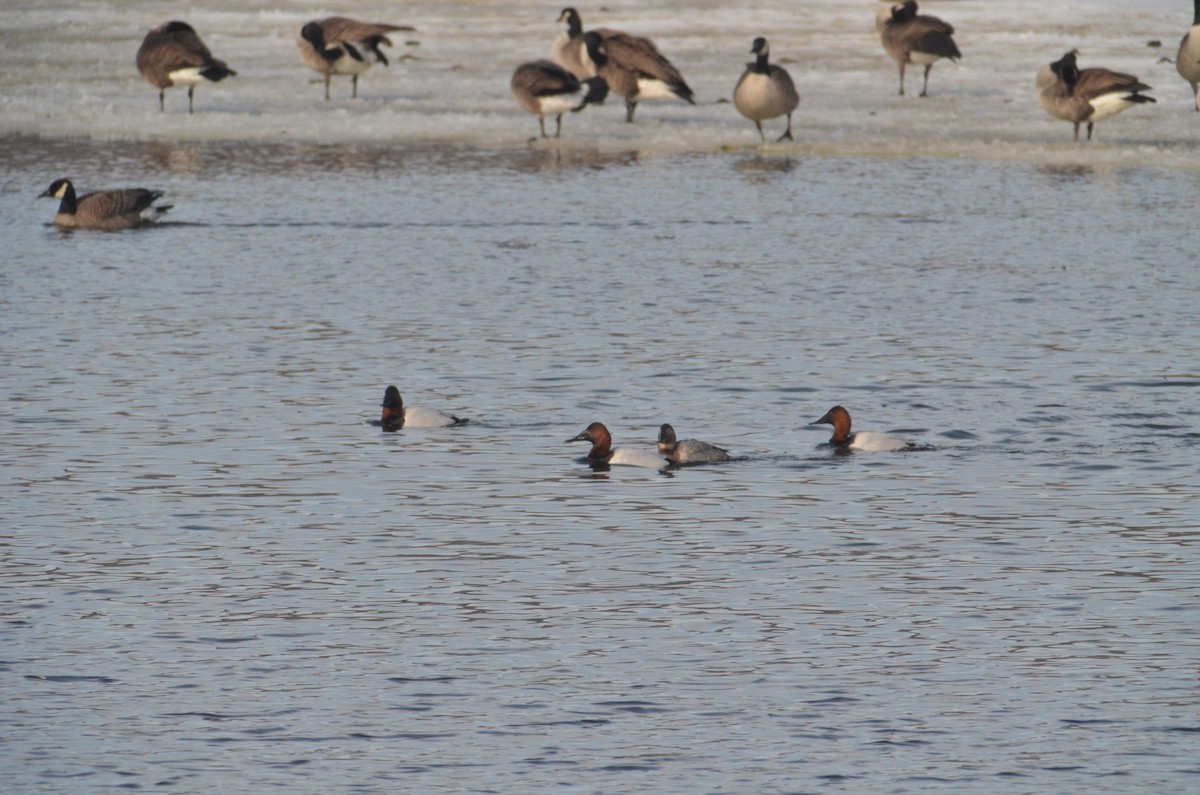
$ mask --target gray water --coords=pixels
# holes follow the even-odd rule
[[[6,792],[321,792],[1197,792],[1200,445],[1195,198],[1200,172],[924,159],[829,158],[749,151],[699,154],[418,144],[120,143],[7,137],[0,207],[6,247],[0,263],[4,588],[0,779]],[[55,203],[33,197],[61,174],[85,189],[144,183],[176,204],[160,227],[121,233],[59,233],[49,223]],[[730,448],[738,460],[723,466],[593,472],[565,440],[598,419],[621,445],[652,447],[659,423]],[[837,455],[821,445],[830,429],[807,425],[840,402],[862,429],[892,431],[925,447],[917,452]],[[385,433],[369,424],[389,382],[411,402],[471,417],[463,428]]]

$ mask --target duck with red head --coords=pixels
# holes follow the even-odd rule
[[[405,407],[398,388],[392,384],[386,388],[382,408],[381,417],[377,424],[386,431],[394,431],[404,428],[439,428],[466,424],[470,420],[452,415],[433,409],[418,407]]]
[[[897,451],[914,448],[911,442],[880,432],[860,432],[851,434],[851,418],[849,413],[844,407],[837,405],[832,408],[818,420],[810,424],[831,424],[834,428],[834,432],[828,443],[831,447],[869,451]]]
[[[593,444],[586,457],[587,461],[594,465],[625,465],[661,469],[666,463],[665,459],[650,451],[627,448],[612,449],[612,437],[606,426],[599,422],[594,422],[577,435],[566,440],[567,443],[578,441],[588,441]]]

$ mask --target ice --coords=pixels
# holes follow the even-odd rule
[[[1187,0],[1146,0],[1142,3],[951,0],[923,3],[920,9],[955,24],[963,61],[934,65],[928,98],[897,96],[897,69],[880,46],[873,24],[879,4],[870,0],[772,1],[742,5],[704,0],[655,4],[624,2],[579,7],[585,27],[609,26],[652,37],[697,91],[697,107],[678,102],[643,102],[634,125],[625,124],[621,98],[564,118],[563,140],[533,145],[665,153],[754,149],[828,155],[1002,159],[1053,163],[1200,169],[1200,114],[1193,111],[1189,88],[1170,62],[1193,14]],[[547,57],[561,5],[478,2],[259,4],[221,0],[177,8],[149,2],[98,3],[72,0],[53,4],[5,4],[0,10],[0,133],[61,138],[338,142],[462,142],[484,148],[524,147],[537,130],[536,119],[518,108],[509,91],[509,77],[520,62]],[[1037,68],[1078,47],[1081,67],[1100,65],[1135,74],[1151,85],[1159,104],[1138,107],[1097,125],[1094,143],[1074,144],[1070,124],[1050,118],[1038,105],[1033,86]],[[300,63],[295,44],[296,32],[305,21],[335,13],[417,27],[394,35],[390,68],[376,67],[360,79],[359,100],[349,99],[349,79],[334,79],[332,102],[323,101],[320,77]],[[183,18],[195,27],[215,54],[240,74],[221,83],[196,87],[196,115],[187,115],[185,89],[167,90],[167,113],[159,113],[156,91],[136,71],[133,57],[146,31],[169,18]],[[795,143],[761,145],[753,124],[739,116],[729,99],[757,34],[769,37],[773,58],[788,68],[803,98],[794,118]],[[907,86],[920,87],[920,68],[911,68]],[[779,120],[764,124],[769,138],[783,130]]]

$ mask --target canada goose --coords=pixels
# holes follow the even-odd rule
[[[138,188],[92,192],[77,198],[75,189],[70,179],[62,178],[54,181],[41,196],[61,199],[54,223],[61,228],[77,228],[107,230],[117,230],[133,228],[153,223],[159,216],[170,209],[172,205],[151,206],[161,196],[161,192]]]
[[[1087,121],[1087,139],[1091,141],[1094,123],[1115,115],[1136,104],[1152,103],[1157,100],[1138,92],[1149,90],[1150,86],[1143,84],[1135,76],[1119,73],[1103,68],[1078,69],[1076,62],[1077,50],[1071,50],[1060,60],[1044,66],[1039,70],[1036,80],[1039,102],[1049,115],[1074,123],[1074,140],[1078,141],[1080,124]]]
[[[1177,54],[1176,63],[1177,71],[1190,84],[1194,97],[1196,110],[1200,112],[1200,0],[1194,0],[1194,20],[1191,28],[1183,37]]]
[[[626,121],[632,123],[637,104],[641,99],[661,99],[680,98],[694,105],[693,93],[677,69],[661,54],[650,40],[616,32],[604,37],[597,30],[585,33],[584,63],[590,74],[604,78],[610,89],[626,99]]]
[[[764,142],[765,138],[761,121],[787,114],[787,127],[778,140],[792,139],[791,126],[791,114],[798,106],[800,99],[788,72],[783,67],[768,64],[769,46],[766,38],[758,37],[754,41],[750,52],[757,55],[756,61],[748,65],[735,87],[733,98],[737,110],[745,117],[754,122]]]
[[[556,115],[556,138],[560,137],[563,114],[568,111],[578,112],[588,104],[601,102],[607,94],[608,88],[603,78],[595,77],[581,81],[565,69],[547,60],[521,64],[515,71],[511,80],[511,89],[519,105],[525,110],[538,116],[541,136],[547,138],[544,123],[545,114]]]
[[[904,95],[904,77],[907,64],[924,65],[924,85],[920,97],[927,97],[928,79],[933,63],[942,57],[956,60],[962,56],[952,37],[954,30],[951,25],[935,17],[917,14],[917,3],[913,0],[908,0],[902,4],[891,7],[891,17],[885,21],[880,32],[884,50],[898,63],[900,78],[900,96]]]
[[[557,21],[567,23],[567,30],[559,33],[551,45],[551,59],[581,80],[594,76],[586,57],[586,48],[580,15],[576,9],[568,7],[563,9]],[[594,31],[602,37],[619,32],[608,29],[599,29]]]
[[[165,88],[180,85],[188,85],[189,113],[193,113],[193,97],[195,85],[204,80],[215,82],[237,74],[222,61],[214,58],[193,28],[186,23],[179,21],[169,21],[152,29],[146,36],[137,53],[136,65],[145,80],[160,89],[160,111],[165,111]]]
[[[334,75],[352,75],[352,98],[357,98],[357,77],[366,71],[376,62],[388,65],[388,58],[379,48],[381,44],[392,45],[386,34],[403,30],[415,30],[410,26],[366,23],[343,17],[330,17],[325,19],[312,21],[302,27],[297,43],[302,58],[306,65],[324,75],[326,101],[330,99],[330,78]]]

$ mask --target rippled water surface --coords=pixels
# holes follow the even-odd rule
[[[2,193],[0,434],[3,438],[3,773],[6,792],[196,791],[591,792],[1195,792],[1200,441],[1196,171],[734,152],[705,154],[424,144],[117,143],[8,137]],[[129,233],[57,233],[51,201],[33,197],[63,173],[87,188],[142,183],[168,192],[171,223]],[[651,447],[660,422],[732,449],[733,464],[660,471],[623,467],[594,473],[565,440],[599,419],[622,445]],[[927,447],[919,452],[832,455],[813,420],[840,402],[861,428],[894,432]],[[466,427],[384,433],[369,425],[387,383],[398,383],[407,401],[471,417]]]

